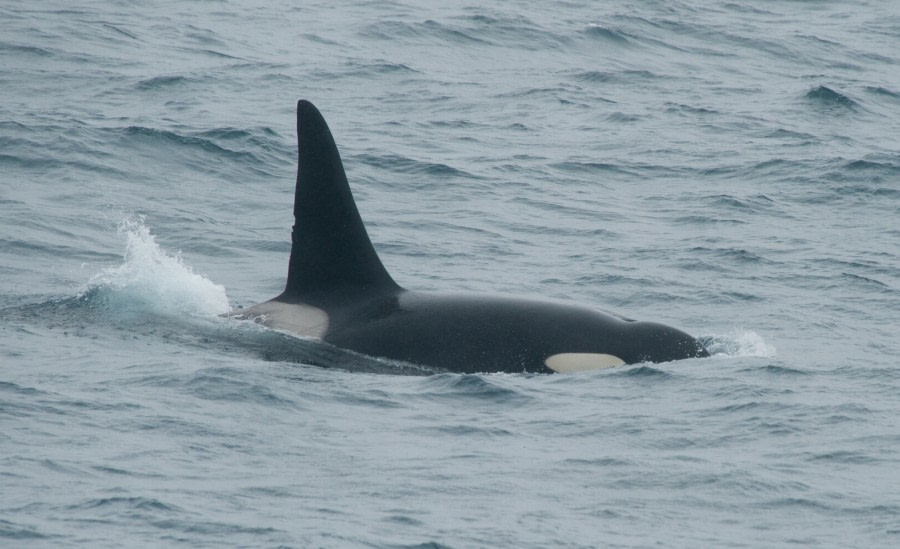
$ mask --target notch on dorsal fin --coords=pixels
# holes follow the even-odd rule
[[[292,245],[286,289],[278,299],[284,301],[301,301],[305,299],[361,291],[393,290],[399,288],[383,266],[369,238],[353,199],[338,150],[324,118],[312,103],[300,99],[297,111],[297,124],[299,159],[294,208],[295,223],[292,234]]]

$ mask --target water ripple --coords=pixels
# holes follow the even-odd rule
[[[805,98],[816,104],[825,107],[835,107],[849,110],[853,110],[858,107],[858,103],[849,97],[826,86],[819,86],[809,91],[805,94]]]

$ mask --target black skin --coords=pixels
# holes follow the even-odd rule
[[[614,355],[626,363],[659,362],[710,356],[699,341],[682,331],[657,323],[636,321],[587,308],[558,303],[493,296],[428,294],[400,289],[378,295],[347,297],[355,292],[342,292],[343,300],[322,296],[305,301],[324,309],[330,316],[330,328],[322,339],[336,346],[368,355],[403,361],[461,373],[494,371],[511,372],[552,373],[543,361],[557,353],[598,353]]]

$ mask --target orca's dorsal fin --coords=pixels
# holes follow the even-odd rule
[[[279,300],[292,301],[333,296],[339,298],[341,293],[354,294],[360,291],[371,292],[395,290],[399,288],[384,268],[368,236],[351,193],[338,150],[325,120],[313,104],[305,100],[299,100],[297,110],[298,157],[299,162],[294,205],[295,222],[292,234],[292,246],[286,288]]]

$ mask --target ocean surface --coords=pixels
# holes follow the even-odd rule
[[[0,547],[760,547],[765,546],[898,547],[900,531],[900,3],[884,1],[707,1],[288,2],[118,1],[0,3]],[[705,341],[713,357],[563,375],[441,373],[357,356],[218,315],[280,294],[287,272],[296,159],[295,108],[298,98],[314,101],[332,127],[363,219],[388,271],[407,289],[511,294],[575,302],[679,327]]]

